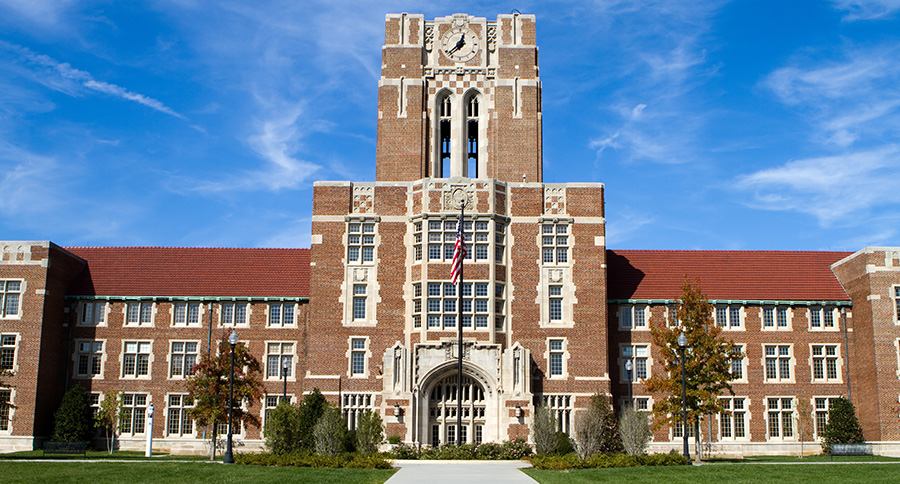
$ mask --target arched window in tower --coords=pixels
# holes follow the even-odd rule
[[[466,108],[466,129],[467,137],[466,144],[467,148],[466,152],[467,176],[471,178],[478,178],[478,154],[479,128],[478,124],[479,108],[479,100],[477,95],[473,95],[468,100]]]
[[[451,152],[451,101],[449,96],[445,96],[440,102],[440,113],[439,118],[440,166],[441,178],[450,178]]]

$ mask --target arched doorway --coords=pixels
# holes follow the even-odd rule
[[[449,375],[441,379],[432,386],[428,394],[428,424],[427,443],[434,446],[446,443],[456,443],[458,419],[458,396],[461,396],[462,410],[462,419],[461,436],[463,441],[469,443],[481,443],[484,438],[486,407],[485,392],[483,386],[476,380],[468,376],[463,376],[462,385],[457,385],[457,375]]]

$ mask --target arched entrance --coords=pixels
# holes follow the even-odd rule
[[[427,444],[435,446],[445,443],[456,443],[458,419],[457,414],[459,401],[456,399],[461,398],[462,408],[462,419],[461,436],[463,441],[469,443],[481,443],[484,438],[484,432],[486,417],[486,404],[484,387],[475,379],[468,376],[463,376],[461,385],[457,385],[457,375],[453,374],[444,377],[437,381],[430,389],[428,393],[428,423]]]

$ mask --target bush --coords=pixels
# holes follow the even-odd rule
[[[401,436],[396,434],[391,434],[393,435],[388,436],[387,440],[389,444],[396,445],[401,443],[402,442],[402,438]]]
[[[381,417],[376,413],[367,409],[359,415],[358,423],[356,431],[356,447],[359,452],[366,455],[374,454],[383,440],[384,432],[384,426]]]
[[[557,455],[564,455],[576,452],[576,450],[572,440],[569,435],[561,431],[557,431],[556,436],[557,440],[554,452]]]
[[[628,406],[624,411],[619,421],[619,431],[625,451],[630,455],[639,455],[644,454],[647,445],[652,438],[652,434],[649,427],[649,421],[647,413],[638,411]]]
[[[516,439],[500,443],[464,444],[460,446],[451,443],[447,443],[437,447],[426,447],[419,449],[411,445],[401,444],[383,455],[393,459],[448,460],[518,460],[530,457],[533,452],[531,446],[522,439]]]
[[[335,456],[314,454],[307,452],[295,452],[286,454],[261,453],[257,454],[235,454],[235,462],[239,464],[250,465],[288,467],[340,468],[391,469],[391,462],[378,455],[364,456],[349,454]]]
[[[296,444],[294,447],[294,451],[306,450],[313,451],[316,447],[316,440],[314,436],[314,430],[316,425],[324,413],[328,405],[325,398],[316,387],[313,391],[305,396],[303,402],[298,406],[297,429],[297,435]]]
[[[677,454],[634,455],[620,454],[596,454],[585,461],[574,454],[566,455],[536,455],[532,460],[533,467],[537,469],[552,470],[628,467],[649,466],[667,466],[686,465],[691,463],[681,455]]]
[[[334,457],[342,453],[344,449],[346,434],[347,432],[344,420],[340,412],[336,407],[328,406],[324,413],[315,425],[313,435],[314,433],[316,453]]]
[[[549,454],[554,453],[558,442],[556,433],[557,429],[557,423],[552,411],[544,406],[536,406],[535,413],[531,428],[532,438],[535,444],[535,450],[537,454]]]
[[[58,409],[54,415],[55,427],[52,440],[60,442],[87,442],[93,437],[93,412],[90,406],[88,391],[82,385],[75,385],[65,393]]]
[[[860,424],[855,413],[855,408],[853,404],[845,398],[841,397],[831,401],[828,417],[823,434],[823,439],[822,448],[824,453],[830,454],[832,444],[851,443],[862,443],[865,441]]]
[[[276,408],[269,412],[266,424],[264,430],[266,448],[273,454],[279,455],[298,451],[302,448],[300,426],[299,418],[300,416],[299,408],[295,407],[285,400],[279,403]]]
[[[590,405],[587,411],[577,415],[575,423],[575,439],[579,458],[586,459],[597,453],[619,453],[624,451],[618,429],[618,423],[608,398],[606,395],[597,394],[592,396]]]

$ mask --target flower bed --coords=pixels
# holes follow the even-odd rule
[[[652,466],[677,466],[690,464],[689,460],[679,454],[664,454],[638,455],[634,456],[625,454],[597,454],[585,460],[580,459],[575,453],[565,455],[538,455],[532,458],[532,464],[534,468],[544,470],[556,470],[579,469],[625,467]]]
[[[454,444],[446,444],[436,447],[426,447],[418,448],[411,445],[401,444],[388,452],[384,453],[385,457],[395,459],[430,460],[518,460],[530,457],[533,453],[531,446],[521,439],[516,439],[500,443],[464,444],[459,446]]]

